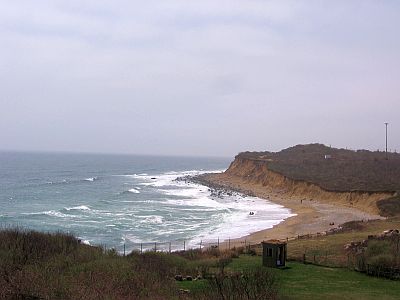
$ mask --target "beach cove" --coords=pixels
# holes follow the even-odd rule
[[[383,220],[397,212],[398,184],[396,180],[399,176],[396,166],[398,162],[398,154],[393,154],[389,165],[382,152],[356,151],[332,148],[319,144],[308,145],[299,145],[277,152],[244,152],[237,155],[225,172],[217,174],[205,174],[198,176],[192,180],[218,190],[233,191],[260,198],[280,205],[291,210],[292,215],[273,227],[254,232],[239,239],[229,240],[229,246],[240,246],[247,244],[256,244],[269,239],[285,240],[312,235],[324,235],[339,231],[342,224],[352,221],[360,221]],[[387,177],[390,170],[391,177]]]
[[[230,176],[223,174],[209,174],[200,177],[203,184],[213,188],[224,190],[231,190],[248,195],[254,196],[283,206],[291,210],[292,216],[279,223],[271,228],[267,228],[263,230],[257,231],[237,239],[231,239],[229,243],[230,247],[239,247],[248,244],[257,244],[270,239],[286,240],[309,234],[326,234],[327,231],[337,229],[341,224],[352,221],[364,220],[364,221],[380,219],[385,219],[382,216],[364,211],[353,207],[347,207],[343,205],[322,203],[316,199],[304,199],[287,193],[283,191],[275,190],[262,186],[243,181],[241,178]],[[222,249],[228,246],[228,242],[224,241],[221,245]]]

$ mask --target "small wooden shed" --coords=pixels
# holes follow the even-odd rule
[[[285,266],[286,261],[287,257],[287,244],[286,242],[282,242],[278,240],[270,240],[262,242],[263,250],[263,265],[269,267],[281,267]]]

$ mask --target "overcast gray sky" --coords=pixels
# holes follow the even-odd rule
[[[307,1],[205,0],[199,1],[177,0],[141,1],[1,0],[0,8],[0,150],[68,151],[231,156],[243,150],[277,150],[301,143],[320,142],[337,147],[385,149],[385,121],[389,122],[389,149],[400,149],[400,1]]]

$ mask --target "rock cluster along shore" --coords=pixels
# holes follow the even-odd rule
[[[207,179],[207,175],[209,174],[203,174],[194,176],[189,175],[185,176],[176,178],[175,181],[180,182],[184,182],[188,184],[192,183],[207,186],[209,191],[210,192],[212,197],[221,198],[221,200],[225,196],[239,196],[243,197],[250,196],[254,196],[254,194],[250,191],[236,190],[211,182]]]
[[[209,180],[208,177],[211,174],[203,174],[194,176],[190,175],[179,177],[174,181],[198,184],[202,185],[207,186],[210,192],[212,197],[222,198],[225,196],[239,196],[244,197],[248,196],[251,197],[255,197],[254,193],[250,190],[246,190],[238,188],[234,188],[230,187],[228,188],[225,186]]]

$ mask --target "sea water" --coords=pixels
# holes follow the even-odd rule
[[[271,227],[292,215],[288,209],[263,199],[232,193],[218,197],[212,194],[206,186],[174,180],[179,177],[210,172],[222,172],[228,167],[230,159],[220,158],[167,157],[120,155],[34,153],[16,153],[2,152],[0,156],[0,223],[1,227],[14,226],[46,232],[61,231],[71,233],[87,244],[104,246],[122,252],[125,246],[126,251],[158,247],[161,251],[169,248],[173,250],[197,247],[202,243],[210,243],[244,236],[252,232]]]

